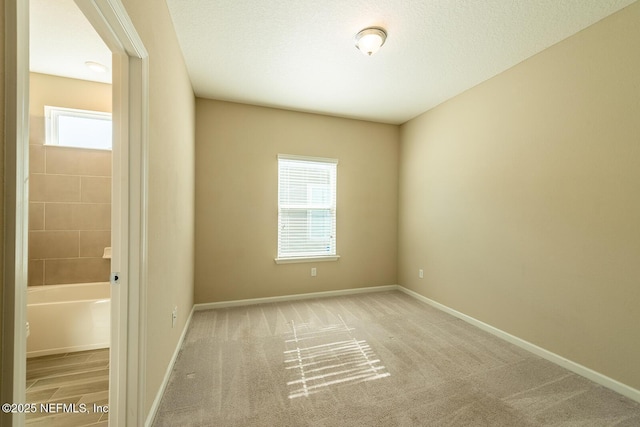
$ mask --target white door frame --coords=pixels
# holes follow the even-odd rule
[[[4,248],[2,294],[2,357],[0,369],[0,403],[25,403],[26,375],[26,298],[28,247],[28,185],[29,85],[29,1],[7,0],[4,3],[5,45],[5,108],[4,211]],[[24,424],[24,414],[8,414],[0,411],[0,426],[20,426]]]
[[[145,357],[145,317],[147,265],[147,135],[148,113],[148,54],[120,0],[75,0],[78,6],[113,53],[113,120],[114,126],[112,216],[111,300],[112,304],[109,401],[110,407],[109,424],[117,426],[132,425],[142,425],[144,421]]]
[[[112,276],[112,313],[110,362],[109,425],[144,425],[145,356],[146,340],[145,316],[147,280],[147,250],[148,54],[120,0],[76,0],[77,4],[113,53],[113,112],[114,136],[112,214],[112,272],[118,272],[117,282]],[[29,24],[29,3],[24,0],[7,0],[5,4],[6,70],[5,95],[5,166],[5,267],[3,298],[2,402],[25,402],[26,354],[26,306],[28,214],[28,186]],[[0,415],[1,425],[23,425],[23,414]]]

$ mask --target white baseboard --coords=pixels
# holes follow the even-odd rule
[[[144,424],[147,427],[151,426],[153,422],[165,391],[171,374],[173,370],[176,360],[182,346],[185,337],[190,325],[195,309],[193,306],[183,329],[171,359],[168,365],[162,382],[150,409]]]
[[[233,307],[259,304],[297,300],[338,296],[375,292],[399,290],[397,285],[386,285],[382,286],[360,288],[356,288],[332,291],[317,292],[271,297],[248,299],[207,303],[201,303],[194,306],[195,311]]]
[[[627,385],[545,349],[508,333],[467,315],[439,303],[401,286],[396,286],[397,289],[421,301],[456,317],[517,346],[584,377],[631,399],[640,403],[640,391]]]

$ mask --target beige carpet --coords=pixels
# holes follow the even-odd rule
[[[628,399],[399,292],[385,292],[204,311],[195,313],[155,420],[154,426],[511,426],[640,426],[640,404]]]

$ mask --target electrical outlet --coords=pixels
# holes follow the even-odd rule
[[[177,320],[178,312],[178,308],[179,307],[175,306],[172,313],[172,328],[174,328],[176,324]]]
[[[317,271],[315,267],[313,268],[311,268],[311,276],[314,277],[317,275]]]
[[[419,271],[418,275],[420,279],[424,278],[424,273],[423,269],[419,269]]]

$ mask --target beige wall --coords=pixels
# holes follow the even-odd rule
[[[124,5],[149,54],[149,167],[148,290],[146,306],[147,345],[146,350],[146,396],[145,409],[149,410],[156,396],[189,314],[193,306],[194,228],[194,136],[195,103],[193,92],[166,3],[153,0],[123,0]],[[175,328],[171,328],[171,313],[174,307],[178,306],[178,321]]]
[[[103,249],[110,246],[111,182],[111,151],[52,146],[44,146],[45,128],[44,105],[98,111],[111,112],[111,85],[33,73],[30,77],[30,123],[29,258],[29,286],[75,283],[105,282],[109,280],[110,260],[102,258]]]
[[[30,103],[29,107],[30,117],[30,143],[44,143],[44,105],[51,105],[68,108],[73,108],[106,112],[112,112],[111,85],[38,73],[30,73]]]
[[[396,280],[398,127],[389,125],[216,101],[196,99],[196,275],[195,298],[197,303],[233,300],[395,284]],[[278,153],[335,158],[339,159],[337,177],[337,250],[341,258],[336,262],[307,263],[276,265],[277,227],[277,157]],[[317,277],[310,277],[310,267],[317,267]]]
[[[640,390],[640,335],[637,330],[640,319],[640,134],[640,3],[635,4],[411,121],[401,127],[399,230],[399,283],[437,301]],[[425,268],[424,280],[418,279],[418,268]]]

